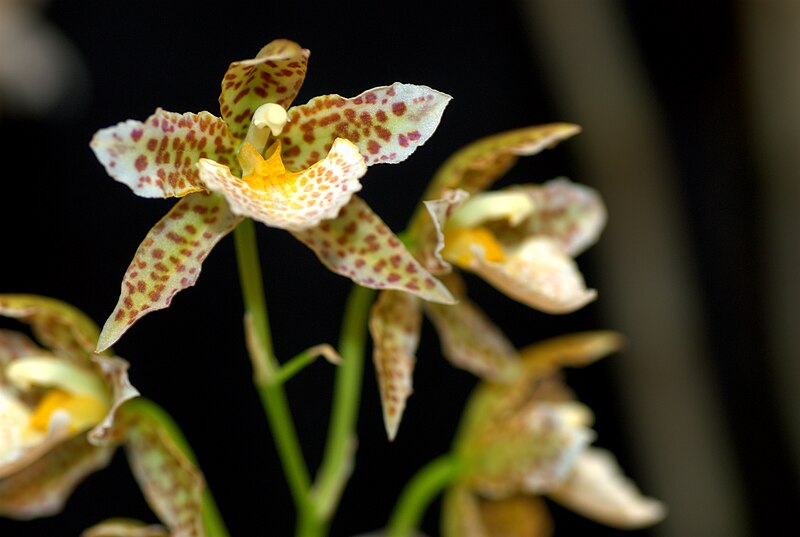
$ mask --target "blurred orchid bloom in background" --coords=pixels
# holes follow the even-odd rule
[[[350,99],[334,95],[316,97],[304,105],[289,108],[304,81],[309,51],[288,40],[273,40],[252,59],[231,63],[222,81],[221,119],[207,112],[179,114],[159,110],[144,122],[128,121],[96,133],[91,146],[109,174],[141,197],[183,197],[147,235],[124,277],[120,299],[101,334],[97,350],[108,348],[142,315],[168,306],[173,296],[196,282],[203,261],[216,243],[235,228],[244,217],[287,230],[313,250],[326,267],[366,287],[402,290],[439,303],[454,302],[448,290],[419,264],[400,241],[363,200],[354,195],[369,164],[402,162],[433,134],[450,97],[424,86],[400,84],[375,88]]]
[[[621,471],[613,456],[605,450],[588,447],[595,435],[589,428],[593,419],[591,411],[576,400],[561,379],[559,369],[564,366],[582,366],[618,349],[622,340],[616,333],[599,331],[575,334],[546,340],[521,350],[520,375],[513,382],[505,384],[483,382],[475,391],[468,404],[454,448],[465,468],[446,495],[443,504],[443,537],[497,537],[511,535],[546,537],[552,535],[552,524],[545,505],[540,496],[544,495],[581,514],[604,524],[624,529],[633,529],[652,525],[665,517],[665,508],[659,501],[643,496]]]
[[[456,366],[470,371],[484,378],[502,382],[513,378],[519,365],[518,354],[506,337],[482,311],[467,299],[462,280],[452,272],[452,264],[477,274],[509,296],[534,308],[551,313],[564,313],[576,310],[595,298],[595,291],[587,289],[573,258],[596,241],[605,223],[606,211],[600,196],[592,189],[561,178],[539,185],[519,185],[492,192],[482,192],[512,167],[520,155],[533,155],[579,132],[579,127],[568,124],[550,124],[501,133],[478,141],[458,151],[439,169],[425,195],[424,209],[417,212],[410,225],[406,240],[424,268],[445,281],[458,301],[453,307],[427,303],[424,308],[439,333],[444,356]],[[412,385],[411,380],[421,324],[422,302],[415,297],[383,290],[373,310],[370,326],[375,346],[374,359],[378,375],[387,434],[394,439]]]
[[[85,95],[88,84],[88,75],[78,52],[70,42],[39,15],[45,0],[0,0],[0,115],[24,115],[39,116],[69,114]],[[64,106],[68,101],[71,106]]]
[[[21,519],[30,519],[59,513],[75,487],[89,474],[107,465],[116,447],[124,443],[134,473],[149,503],[164,522],[172,529],[197,531],[194,535],[203,535],[200,506],[204,483],[201,474],[173,442],[155,405],[141,397],[128,381],[128,363],[123,359],[93,353],[99,331],[92,321],[77,309],[57,300],[33,295],[0,295],[0,314],[29,324],[38,344],[20,332],[0,330],[0,516]]]

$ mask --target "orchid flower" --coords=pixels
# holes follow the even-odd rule
[[[183,198],[145,237],[124,277],[119,302],[103,328],[97,350],[109,348],[141,315],[167,307],[176,293],[196,283],[202,263],[214,245],[246,217],[287,230],[313,250],[326,267],[366,287],[406,291],[427,300],[446,303],[454,301],[447,289],[424,269],[365,202],[353,194],[361,189],[360,179],[371,164],[402,162],[433,134],[450,97],[427,87],[397,83],[369,90],[349,100],[334,94],[315,98],[303,105],[289,108],[305,78],[309,51],[288,40],[273,40],[252,59],[232,63],[223,78],[220,98],[221,118],[207,112],[179,114],[158,110],[144,122],[128,121],[98,132],[92,142],[93,150],[110,175],[144,198]]]
[[[204,536],[199,504],[204,485],[201,474],[169,438],[162,421],[154,418],[152,404],[143,399],[128,381],[128,363],[120,358],[92,353],[99,331],[92,321],[75,308],[53,299],[28,295],[0,295],[0,314],[29,324],[38,344],[22,333],[0,329],[0,516],[23,519],[52,515],[60,511],[69,495],[84,477],[108,464],[116,447],[124,443],[133,470],[148,501],[163,521],[178,535]]]
[[[520,351],[521,373],[515,381],[507,384],[484,382],[479,386],[468,404],[454,450],[465,463],[465,469],[447,493],[443,505],[443,537],[548,536],[552,534],[552,524],[541,496],[545,496],[581,514],[607,525],[627,529],[641,528],[658,522],[665,514],[665,507],[656,500],[644,497],[622,473],[613,456],[604,450],[588,447],[595,434],[590,429],[592,412],[576,400],[558,375],[562,366],[581,366],[596,360],[618,348],[622,339],[616,333],[600,331],[569,335],[541,342]]]
[[[511,297],[540,310],[552,313],[572,312],[595,298],[595,291],[587,289],[572,258],[596,240],[605,222],[605,209],[599,195],[590,188],[559,178],[542,185],[520,185],[493,192],[482,192],[513,165],[519,155],[532,155],[578,132],[576,125],[552,124],[503,133],[480,140],[457,152],[440,168],[427,191],[423,209],[416,214],[409,227],[408,242],[424,268],[444,280],[459,301],[454,307],[427,303],[424,308],[439,333],[444,355],[455,365],[492,380],[501,382],[513,379],[519,364],[517,352],[505,336],[480,309],[467,299],[461,280],[452,271],[452,264],[477,274]],[[395,436],[411,387],[423,307],[416,297],[383,290],[373,310],[370,326],[375,345],[374,358],[378,375],[387,433],[391,439]]]

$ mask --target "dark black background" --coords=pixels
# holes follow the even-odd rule
[[[45,294],[73,303],[101,324],[116,302],[121,278],[141,238],[174,202],[138,198],[106,176],[87,146],[94,131],[129,118],[144,119],[158,106],[173,111],[218,111],[219,81],[230,61],[252,57],[265,43],[280,36],[295,40],[312,51],[308,76],[297,103],[328,92],[351,97],[371,87],[400,81],[427,85],[454,95],[437,134],[403,165],[374,167],[365,178],[363,195],[392,228],[400,231],[437,165],[459,147],[484,135],[516,127],[559,120],[581,122],[558,114],[550,86],[537,64],[516,2],[345,3],[279,2],[88,1],[54,1],[44,12],[79,48],[91,77],[91,93],[81,106],[73,100],[54,118],[32,118],[11,114],[0,118],[3,160],[1,291]],[[131,380],[143,393],[162,403],[181,425],[194,448],[233,535],[290,535],[293,522],[291,503],[250,378],[251,370],[242,345],[241,302],[231,239],[226,239],[211,253],[196,287],[177,296],[170,309],[143,318],[114,348],[132,363]],[[625,11],[658,100],[662,104],[679,163],[700,278],[710,283],[726,261],[714,247],[736,234],[738,259],[730,276],[746,291],[758,246],[752,230],[758,216],[745,201],[758,194],[747,174],[750,163],[740,106],[738,40],[735,3],[703,3],[689,13],[666,2],[624,2]],[[340,537],[382,527],[401,488],[416,467],[447,450],[462,406],[476,379],[442,360],[431,326],[425,324],[412,396],[396,442],[385,440],[372,365],[367,365],[359,430],[359,459],[332,531]],[[726,309],[722,291],[709,285],[702,296],[716,344],[708,361],[725,393],[737,458],[748,492],[748,517],[754,535],[789,521],[797,496],[780,430],[766,419],[757,438],[748,431],[756,417],[773,411],[759,368],[739,370],[724,359],[732,352],[726,338],[732,329],[748,330],[749,353],[764,352],[757,299],[742,311]],[[335,342],[349,282],[324,270],[312,253],[284,232],[259,226],[259,238],[277,355],[286,358],[315,343]],[[154,520],[136,488],[120,453],[110,468],[89,478],[74,494],[63,516],[30,523],[0,522],[0,536],[72,535],[112,515]],[[551,335],[608,326],[594,304],[570,316],[552,317],[527,309],[471,278],[470,293],[520,346]],[[581,397],[597,411],[600,444],[614,450],[634,478],[638,472],[607,363],[569,374]],[[331,396],[332,366],[319,362],[289,383],[288,393],[311,468],[319,462]],[[517,181],[536,182],[571,173],[570,143],[520,164],[502,184]],[[706,197],[720,160],[730,172],[728,196],[743,212],[709,214]],[[620,534],[554,507],[559,535],[616,535]],[[753,381],[764,406],[739,419],[735,386]],[[590,286],[597,278],[591,251],[580,260]],[[424,521],[427,533],[437,533],[436,509]],[[676,27],[690,46],[674,46]],[[769,458],[760,450],[764,442],[772,445]],[[591,186],[592,177],[573,177]]]

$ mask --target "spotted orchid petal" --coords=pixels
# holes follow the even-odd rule
[[[250,144],[245,144],[239,157],[246,175],[241,179],[233,175],[228,167],[209,160],[201,160],[198,166],[201,178],[209,190],[220,193],[225,197],[232,212],[237,215],[246,216],[270,226],[295,231],[299,231],[317,226],[322,221],[336,217],[342,207],[348,203],[353,194],[361,189],[360,179],[366,172],[366,165],[356,146],[341,138],[336,140],[325,158],[299,173],[287,172],[281,161],[279,143],[270,157],[264,160]]]
[[[296,96],[305,78],[308,59],[310,52],[294,42],[282,38],[271,42],[261,49],[254,59],[239,61],[231,63],[222,81],[222,91],[219,98],[221,113],[231,132],[237,139],[243,139],[247,132],[251,118],[258,107],[265,103],[275,103],[287,109]]]
[[[355,144],[369,165],[380,163],[395,163],[403,161],[433,134],[451,97],[425,86],[396,83],[390,86],[375,88],[349,99],[334,95],[316,97],[304,105],[294,107],[289,110],[289,121],[280,138],[284,145],[284,163],[288,169],[296,170],[308,167],[325,155],[336,138],[345,138]]]
[[[441,198],[422,202],[428,214],[427,218],[414,218],[410,234],[415,237],[415,249],[416,255],[425,268],[433,274],[448,274],[451,270],[451,265],[443,258],[441,253],[445,245],[445,235],[444,230],[446,222],[469,196],[464,190],[448,190],[443,193]]]
[[[144,122],[130,120],[97,132],[91,142],[92,149],[111,177],[129,187],[136,195],[147,198],[181,197],[205,189],[199,180],[196,164],[200,158],[210,158],[223,164],[234,165],[237,140],[231,136],[223,120],[207,112],[179,114],[159,109]]]
[[[580,126],[563,123],[554,123],[515,130],[501,133],[481,139],[463,148],[451,156],[437,171],[424,197],[430,199],[439,197],[443,190],[460,188],[471,194],[486,189],[513,166],[519,156],[529,156],[534,155],[580,132]]]
[[[577,403],[559,404],[536,402],[520,410],[508,419],[485,424],[467,439],[458,443],[466,459],[474,462],[467,480],[473,489],[478,490],[488,498],[503,498],[519,492],[542,493],[553,489],[564,481],[579,455],[594,438],[593,432],[585,426],[583,412],[577,410],[582,406]]]
[[[531,236],[510,252],[506,252],[490,237],[479,237],[470,230],[469,235],[463,234],[457,238],[446,257],[462,267],[475,273],[510,297],[532,307],[548,313],[567,313],[577,310],[596,298],[596,290],[586,288],[583,278],[574,260],[563,252],[555,242],[545,237]],[[478,227],[477,232],[483,231]]]
[[[382,291],[372,309],[369,325],[374,344],[373,359],[377,374],[383,410],[384,423],[389,440],[394,440],[404,411],[407,399],[412,393],[412,376],[416,359],[415,354],[419,341],[422,315],[420,302],[418,298],[409,294],[395,291]]]
[[[81,361],[85,360],[92,351],[98,336],[98,329],[94,322],[80,311],[68,304],[51,298],[33,295],[0,294],[0,315],[17,319],[30,325],[35,337],[45,346],[68,357]]]
[[[150,407],[133,403],[123,407],[117,426],[125,429],[125,447],[132,470],[148,503],[159,518],[170,530],[172,537],[205,537],[203,525],[201,511],[201,497],[206,485],[202,474],[175,443],[168,432],[164,428],[164,421],[153,415]]]
[[[176,293],[195,284],[203,262],[217,242],[234,229],[241,219],[231,214],[224,199],[217,195],[195,194],[182,199],[153,227],[139,247],[123,279],[119,301],[104,326],[97,344],[98,353],[113,345],[139,318],[148,313],[168,307]]]
[[[547,237],[557,242],[560,247],[568,256],[575,257],[596,242],[606,222],[606,211],[601,197],[594,189],[572,182],[564,178],[559,178],[540,185],[527,185],[515,186],[499,191],[499,193],[522,194],[530,200],[534,208],[529,217],[515,226],[500,224],[492,228],[495,234],[501,242],[508,244],[518,243],[526,237],[534,235]]]
[[[633,482],[624,476],[614,456],[608,451],[596,448],[591,448],[584,451],[577,459],[567,480],[548,494],[552,499],[578,513],[604,524],[622,529],[637,529],[651,525],[663,519],[666,514],[665,506],[657,500],[643,496]]]
[[[113,449],[96,447],[89,444],[84,436],[77,436],[61,443],[33,462],[11,475],[0,479],[0,516],[26,520],[58,513],[75,487],[89,474],[107,465],[110,461]]]
[[[85,530],[80,537],[171,537],[169,531],[164,527],[157,525],[147,525],[139,521],[124,519],[110,519]]]
[[[325,266],[334,272],[347,277],[362,286],[378,289],[393,289],[408,292],[426,300],[447,304],[455,303],[453,297],[444,285],[428,273],[410,253],[382,220],[358,196],[353,196],[349,204],[343,208],[335,219],[325,221],[320,226],[303,231],[293,232],[294,236],[313,250]]]
[[[426,312],[438,332],[444,356],[455,366],[469,371],[484,378],[500,382],[508,382],[517,374],[520,363],[516,349],[498,327],[476,306],[464,296],[459,296],[459,303],[452,306],[446,306],[435,304],[425,304]]]

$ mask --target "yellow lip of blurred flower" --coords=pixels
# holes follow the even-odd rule
[[[666,515],[665,507],[657,500],[643,496],[631,481],[624,475],[610,452],[589,446],[593,433],[588,427],[593,420],[591,411],[577,401],[558,375],[562,366],[578,366],[590,363],[617,349],[622,341],[618,334],[605,331],[574,334],[544,341],[521,350],[521,374],[515,381],[505,385],[483,382],[469,400],[454,449],[466,461],[467,469],[446,495],[443,512],[443,537],[497,537],[505,534],[511,520],[517,529],[528,528],[526,535],[549,536],[552,532],[552,524],[540,496],[545,495],[580,514],[604,524],[624,529],[642,528],[657,523]],[[539,427],[521,426],[530,423],[531,416],[538,420]]]
[[[22,333],[0,329],[0,515],[27,518],[52,514],[60,510],[67,497],[83,476],[107,464],[113,451],[111,445],[92,445],[88,438],[89,432],[104,436],[116,411],[124,402],[139,394],[127,381],[127,362],[119,358],[92,354],[92,350],[98,333],[96,326],[79,311],[66,304],[52,299],[30,295],[0,295],[0,315],[15,318],[29,324],[36,339],[48,348],[43,348]]]
[[[606,221],[605,208],[599,195],[592,189],[561,178],[539,185],[520,185],[496,191],[485,191],[493,182],[509,170],[519,156],[533,155],[579,132],[578,126],[567,124],[549,124],[500,133],[477,141],[456,152],[438,170],[424,196],[425,201],[412,219],[406,238],[411,250],[425,268],[444,282],[459,302],[451,306],[441,306],[383,290],[372,311],[370,327],[375,347],[373,358],[377,371],[387,433],[391,440],[396,435],[405,404],[412,390],[412,376],[423,308],[439,333],[443,354],[454,365],[493,381],[504,382],[515,377],[519,359],[517,352],[499,328],[476,306],[467,299],[462,280],[453,272],[452,264],[478,275],[512,298],[548,313],[566,313],[577,309],[594,299],[596,292],[587,288],[573,259],[597,239]]]

